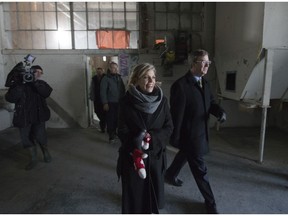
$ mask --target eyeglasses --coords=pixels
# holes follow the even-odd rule
[[[203,66],[208,65],[208,66],[213,62],[209,61],[196,61],[197,63],[201,63],[202,65]]]

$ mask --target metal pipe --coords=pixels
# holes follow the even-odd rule
[[[262,163],[263,161],[264,148],[265,136],[266,128],[267,112],[267,107],[263,107],[262,110],[262,116],[261,129],[260,136],[259,153],[259,163]]]

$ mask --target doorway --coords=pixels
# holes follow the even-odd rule
[[[112,61],[118,64],[119,73],[125,85],[127,84],[129,75],[135,65],[137,65],[139,61],[139,55],[137,50],[134,52],[125,53],[127,52],[121,52],[120,51],[118,55],[108,54],[99,54],[91,55],[87,56],[87,60],[86,64],[87,70],[86,79],[86,85],[87,97],[88,105],[87,103],[88,111],[88,123],[89,127],[98,127],[99,125],[99,120],[97,116],[94,111],[94,107],[93,102],[90,98],[90,94],[92,77],[96,74],[96,70],[99,66],[100,67],[104,69],[104,70],[106,74],[109,66],[109,63]]]
[[[116,62],[118,65],[118,56],[106,55],[89,55],[91,56],[87,56],[87,76],[86,74],[87,82],[86,80],[87,85],[88,111],[88,121],[89,127],[99,127],[99,120],[97,116],[94,111],[94,106],[93,102],[90,97],[91,93],[91,85],[92,77],[96,75],[96,69],[99,67],[103,68],[103,69],[106,74],[108,69],[110,61]]]

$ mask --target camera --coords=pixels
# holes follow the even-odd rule
[[[9,73],[7,77],[5,85],[6,87],[10,87],[18,84],[23,83],[33,82],[34,80],[34,72],[35,71],[31,70],[31,67],[36,58],[30,54],[28,54],[25,58],[24,56],[24,61],[22,62],[17,63]]]
[[[36,58],[37,57],[35,57],[30,54],[28,54],[25,58],[24,56],[24,61],[25,65],[24,63],[25,72],[21,74],[23,75],[23,81],[24,83],[29,82],[33,82],[34,80],[34,71],[31,70],[31,67]]]

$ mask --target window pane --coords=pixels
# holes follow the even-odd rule
[[[58,41],[59,43],[60,49],[72,49],[71,33],[71,31],[58,31],[57,34]]]
[[[94,31],[88,31],[88,49],[98,49],[96,42],[96,32]]]
[[[30,31],[18,31],[17,34],[17,44],[15,48],[18,49],[16,48],[23,49],[32,49],[33,45],[32,47],[32,32]]]
[[[131,31],[130,34],[130,47],[128,48],[133,49],[137,49],[138,47],[139,31]]]
[[[18,11],[27,11],[25,12],[30,11],[31,11],[30,3],[24,2],[25,3],[21,2],[23,3],[18,3],[17,7]]]
[[[45,1],[44,6],[44,11],[52,11],[50,12],[55,11],[57,10],[55,9],[56,7],[55,3],[46,3]]]
[[[167,20],[168,28],[167,26],[168,30],[178,29],[179,27],[179,20],[178,13],[169,13],[167,14],[168,22]]]
[[[184,12],[191,13],[191,3],[182,3],[184,2],[180,3],[180,12]]]
[[[193,15],[192,18],[192,30],[195,31],[202,31],[202,17],[199,15]]]
[[[24,30],[32,29],[31,28],[31,21],[30,17],[31,19],[30,13],[24,12],[19,12],[18,17],[19,17],[18,22],[19,20],[19,29]]]
[[[118,12],[120,13],[114,13],[114,18],[113,16],[114,20],[114,28],[125,28],[125,19],[124,12],[122,13]]]
[[[44,29],[44,23],[43,12],[31,12],[31,25],[32,29]]]
[[[75,31],[75,48],[78,49],[87,49],[87,32],[85,31]]]
[[[112,11],[112,3],[110,2],[100,2],[100,10],[103,11]]]
[[[99,11],[99,3],[97,2],[93,3],[95,2],[89,2],[88,1],[87,6],[88,11]]]
[[[59,49],[58,38],[58,32],[56,31],[46,31],[45,34],[46,48],[49,49]]]
[[[155,29],[158,30],[165,30],[167,29],[166,18],[166,13],[156,13],[155,16]]]
[[[101,15],[101,22],[100,27],[103,28],[112,28],[113,26],[112,13],[110,12],[102,12],[100,13]]]
[[[166,11],[173,12],[178,12],[179,7],[179,3],[171,2],[169,2],[168,5],[168,10]]]
[[[17,11],[17,3],[15,2],[10,2],[8,3],[3,3],[4,12],[5,11]]]
[[[56,12],[46,12],[44,13],[45,19],[45,29],[48,30],[55,30],[57,29],[56,16]]]
[[[70,16],[69,12],[59,12],[57,13],[58,15],[58,29],[65,30],[69,30],[71,29],[70,20]]]
[[[138,11],[138,4],[135,2],[126,2],[126,11]]]
[[[3,41],[4,41],[3,46],[4,49],[12,49],[14,48],[13,43],[13,38],[12,38],[13,36],[11,31],[7,31],[9,32],[6,32],[5,36],[6,34],[6,36]]]
[[[76,2],[78,3],[73,3],[73,10],[76,11],[83,11],[81,12],[86,11],[86,6],[85,2]]]
[[[124,2],[113,2],[113,11],[124,11]]]
[[[189,14],[187,14],[183,13],[185,14],[180,14],[180,20],[181,26],[181,30],[190,29],[191,29],[191,15]]]
[[[88,12],[88,28],[91,29],[99,29],[100,27],[99,12]]]
[[[138,16],[136,12],[130,12],[126,13],[126,17],[127,27],[126,25],[127,30],[139,30],[139,27]]]
[[[44,31],[34,31],[32,35],[32,39],[33,43],[32,46],[33,44],[33,49],[43,49],[47,48],[45,46],[45,35]]]
[[[195,1],[192,5],[192,12],[198,12],[198,13],[202,11],[203,5],[203,3],[195,3]]]
[[[155,11],[160,12],[166,12],[166,3],[164,2],[157,2],[159,3],[155,3]]]
[[[15,12],[4,12],[5,22],[4,21],[5,29],[6,30],[16,30],[18,29],[17,20],[17,13]]]
[[[72,13],[74,14],[74,26],[75,30],[86,30],[86,12],[76,12]]]
[[[57,11],[70,11],[70,7],[68,2],[60,2],[62,3],[58,2],[57,3]]]
[[[43,3],[41,2],[34,2],[32,3],[31,4],[31,11],[36,11],[34,12],[39,11],[37,12],[42,11],[43,11]]]

